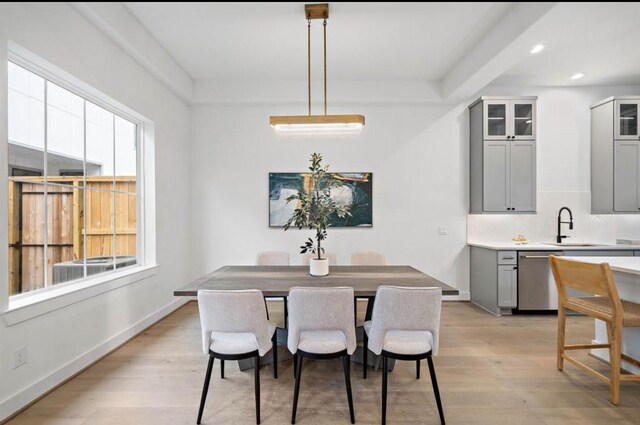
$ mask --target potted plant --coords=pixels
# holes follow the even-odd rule
[[[285,232],[292,225],[300,229],[304,227],[315,231],[315,242],[311,237],[301,247],[301,255],[309,252],[316,255],[310,262],[310,274],[314,276],[326,276],[329,272],[329,263],[327,258],[323,258],[324,249],[321,244],[327,237],[327,229],[330,225],[330,218],[333,213],[342,218],[350,214],[350,206],[335,203],[331,196],[331,189],[341,184],[328,173],[328,165],[322,166],[322,156],[317,153],[313,153],[310,160],[311,164],[309,168],[311,172],[309,176],[309,184],[305,185],[305,189],[287,198],[287,203],[297,201],[298,205],[284,227]]]

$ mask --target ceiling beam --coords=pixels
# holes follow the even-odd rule
[[[244,81],[195,80],[193,105],[300,105],[300,112],[307,112],[303,106],[308,102],[307,91],[307,82],[303,80]],[[442,104],[440,81],[388,81],[364,80],[354,81],[334,80],[329,82],[328,91],[328,106],[331,111],[333,106],[339,107],[353,105],[413,105]],[[313,81],[312,82],[312,102],[316,111],[316,102],[322,102],[322,81]],[[322,110],[320,104],[316,112]]]
[[[543,26],[538,24],[558,4],[554,2],[535,2],[529,3],[523,2],[516,4],[510,12],[494,26],[488,34],[472,47],[468,53],[454,66],[447,73],[442,84],[442,91],[443,99],[447,101],[463,101],[479,91],[516,64],[530,54],[530,50],[535,44],[544,43],[545,36]]]
[[[121,2],[71,2],[72,6],[95,26],[103,32],[121,48],[136,60],[149,72],[164,84],[185,102],[190,104],[192,100],[194,83],[192,79],[162,45],[157,42]]]

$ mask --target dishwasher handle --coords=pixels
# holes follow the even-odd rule
[[[519,258],[526,259],[547,259],[551,256],[562,256],[565,254],[552,254],[548,255],[523,255]]]

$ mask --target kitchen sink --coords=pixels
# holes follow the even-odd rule
[[[543,243],[546,245],[551,245],[561,247],[592,247],[607,246],[609,245],[598,243],[572,243],[568,242],[562,243],[557,243],[553,242],[551,243]]]

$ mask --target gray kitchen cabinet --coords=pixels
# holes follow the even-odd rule
[[[640,209],[640,141],[636,140],[618,140],[614,142],[614,211],[636,211]]]
[[[638,112],[640,108],[640,96],[624,96],[607,98],[591,106],[591,213],[600,214],[627,213],[640,213],[640,132],[638,128]]]
[[[637,140],[640,135],[638,127],[638,115],[640,108],[640,100],[636,98],[631,98],[627,99],[619,99],[614,101],[615,115],[615,140]]]
[[[536,191],[536,174],[535,170],[536,158],[536,150],[534,141],[512,141],[510,144],[510,170],[509,175],[510,179],[509,192],[509,205],[516,211],[535,211]]]
[[[503,308],[513,308],[517,307],[518,298],[517,295],[517,266],[511,265],[498,265],[498,307]]]
[[[546,256],[551,254],[572,257],[619,257],[640,256],[640,250],[633,247],[614,249],[604,249],[598,246],[591,249],[572,249],[568,246],[565,250],[557,248],[542,249],[502,250],[495,248],[471,245],[470,250],[470,297],[473,304],[495,315],[509,315],[515,312],[521,314],[527,312],[526,303],[531,301],[532,292],[537,286],[527,285],[526,280],[531,278],[532,273],[537,272],[541,288],[545,288],[549,294],[556,293],[554,280],[549,271],[549,267],[539,269],[541,262],[547,262]],[[549,311],[553,311],[556,307],[555,301],[549,298]],[[522,262],[528,258],[534,262],[535,268]],[[575,296],[583,296],[579,293],[571,292]],[[524,280],[520,282],[519,278]]]
[[[511,314],[511,309],[517,307],[517,290],[517,251],[499,251],[477,247],[471,247],[471,302],[495,315]]]
[[[483,166],[484,170],[483,187],[483,211],[488,212],[503,212],[507,210],[509,204],[510,184],[509,180],[510,174],[510,146],[508,141],[485,141],[484,144]]]
[[[535,140],[535,98],[527,97],[518,98],[512,97],[481,97],[483,113],[483,140]]]
[[[536,143],[535,138],[536,108],[536,97],[481,97],[469,107],[470,115],[470,213],[519,213],[536,212]]]

